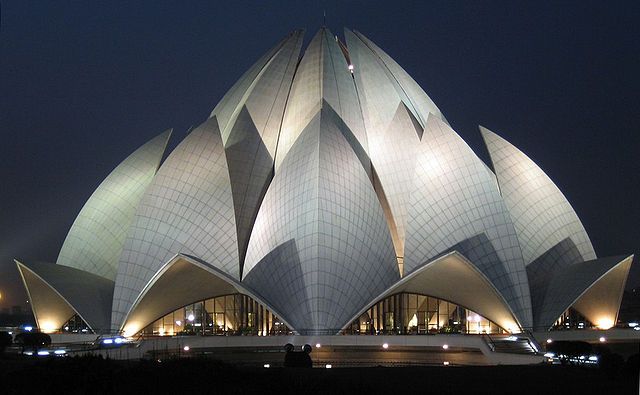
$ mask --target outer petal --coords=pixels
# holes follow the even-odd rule
[[[593,247],[583,226],[575,212],[563,194],[545,173],[527,156],[508,142],[486,128],[479,127],[492,160],[502,195],[512,217],[521,246],[525,264],[529,264],[566,238],[570,238],[580,253],[580,258],[566,263],[596,259]]]
[[[120,261],[114,294],[112,326],[118,328],[138,295],[159,269],[176,254],[181,253],[195,256],[235,278],[239,278],[239,264],[233,203],[227,163],[217,122],[214,116],[193,131],[178,146],[165,161],[141,202],[128,235]]]
[[[407,238],[405,249],[405,267],[407,272],[411,272],[450,248],[456,248],[465,255],[488,277],[502,294],[518,317],[523,328],[531,326],[532,317],[528,283],[524,264],[513,224],[493,178],[484,165],[463,140],[446,124],[436,117],[431,117],[428,121],[419,149],[410,199]]]
[[[72,267],[92,273],[113,281],[116,276],[118,262],[128,230],[131,224],[137,207],[145,191],[152,181],[159,165],[171,132],[168,130],[146,143],[116,167],[100,185],[85,204],[72,226],[59,253],[57,264]]]

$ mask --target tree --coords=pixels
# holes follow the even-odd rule
[[[12,335],[6,332],[0,332],[0,355],[4,354],[5,349],[12,344],[13,340]]]
[[[22,346],[23,353],[25,349],[30,349],[34,352],[37,353],[40,348],[49,346],[51,343],[51,339],[49,335],[41,332],[24,332],[16,335],[15,340],[16,343]]]

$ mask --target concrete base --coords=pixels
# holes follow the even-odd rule
[[[187,357],[201,355],[231,363],[255,365],[261,366],[267,363],[275,367],[284,360],[284,344],[291,343],[300,351],[305,344],[311,345],[313,349],[311,356],[316,366],[324,366],[328,364],[335,366],[399,366],[442,365],[446,362],[450,365],[510,365],[535,364],[543,362],[544,358],[539,355],[498,353],[491,351],[483,336],[467,335],[399,336],[279,336],[268,337],[246,336],[191,336],[146,338],[130,344],[109,348],[87,349],[86,347],[74,348],[66,336],[75,336],[73,340],[79,335],[56,335],[54,342],[60,345],[66,345],[69,355],[79,355],[89,353],[98,354],[115,359],[139,359],[148,358],[159,359],[171,357]],[[87,340],[96,340],[94,334],[92,339],[82,334],[85,346]]]

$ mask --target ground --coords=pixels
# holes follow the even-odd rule
[[[614,370],[551,365],[463,367],[448,366],[389,368],[340,368],[324,369],[237,367],[209,359],[192,358],[157,361],[116,361],[93,357],[84,358],[12,359],[0,361],[0,394],[36,393],[94,394],[121,393],[163,394],[168,392],[183,393],[187,392],[232,394],[267,393],[331,394],[342,393],[356,394],[401,393],[532,394],[638,394],[638,377],[637,366],[623,365]]]

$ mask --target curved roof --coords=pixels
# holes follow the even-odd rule
[[[118,262],[128,230],[135,213],[136,208],[146,189],[152,181],[157,170],[172,130],[167,130],[139,148],[115,168],[98,187],[85,204],[71,227],[58,256],[57,264],[84,270],[113,281],[116,276]]]
[[[252,234],[247,255],[243,282],[282,312],[298,332],[339,331],[356,311],[399,278],[391,240],[381,207],[362,164],[344,135],[350,133],[337,115],[325,101],[321,110],[304,129],[284,160],[266,195]]]
[[[352,317],[349,324],[376,303],[391,295],[399,293],[407,293],[424,294],[455,303],[471,310],[490,320],[510,332],[519,332],[520,328],[516,317],[500,293],[483,273],[462,254],[457,251],[453,251],[435,259],[409,274],[405,276]]]
[[[218,119],[222,137],[225,147],[235,138],[231,135],[231,130],[241,109],[246,106],[268,148],[271,156],[275,157],[275,148],[283,112],[293,76],[296,67],[304,33],[304,30],[295,30],[265,54],[236,82],[215,107],[210,116]]]
[[[16,261],[27,290],[40,328],[58,329],[76,313],[77,313],[94,332],[98,333],[109,330],[110,326],[111,306],[114,286],[114,282],[89,272],[65,266],[41,262],[24,263]]]
[[[362,116],[354,83],[345,57],[337,41],[328,29],[322,28],[312,39],[297,69],[285,111],[275,164],[277,172],[282,162],[302,132],[319,111],[324,102],[329,104],[347,126],[360,144],[366,151],[367,143]]]
[[[514,226],[493,178],[482,162],[462,139],[445,123],[437,117],[430,117],[421,140],[417,148],[417,157],[409,199],[407,234],[404,263],[406,272],[410,272],[457,244],[481,234],[486,236],[486,243],[469,244],[465,253],[473,253],[472,261],[493,283],[502,293],[524,327],[532,324],[532,317],[528,281]],[[494,258],[490,258],[490,252],[495,252]]]
[[[18,269],[26,289],[34,316],[39,329],[46,333],[55,331],[61,328],[63,324],[75,315],[76,311],[65,298],[36,273],[16,260]]]
[[[239,262],[233,201],[228,167],[217,122],[215,117],[209,119],[190,133],[166,159],[152,183],[147,190],[136,212],[120,260],[115,286],[112,323],[114,328],[119,327],[124,316],[138,295],[158,270],[176,254],[181,253],[198,257],[239,280]]]
[[[385,52],[360,32],[354,29],[353,36],[347,28],[345,32],[349,46],[349,52],[351,55],[353,46],[358,46],[358,41],[354,39],[354,36],[368,48],[378,59],[378,63],[383,69],[388,78],[394,83],[396,90],[407,106],[419,121],[422,126],[424,127],[430,114],[434,115],[441,119],[446,123],[447,122],[439,109],[433,101],[409,74]],[[362,63],[354,61],[359,65]]]
[[[123,323],[121,329],[125,335],[131,335],[136,333],[159,318],[179,308],[195,301],[236,293],[248,295],[269,309],[272,313],[279,315],[269,305],[254,295],[239,282],[218,269],[196,258],[185,255],[178,254],[159,269],[134,302]],[[289,325],[284,319],[280,318],[285,324]]]
[[[545,173],[527,156],[504,139],[484,127],[479,127],[492,160],[502,195],[514,223],[524,259],[527,265],[566,238],[570,238],[580,253],[582,260],[594,260],[596,256],[588,236],[577,215],[563,194]]]
[[[548,330],[566,309],[572,306],[594,324],[607,329],[615,325],[626,280],[633,258],[633,256],[616,256],[587,261],[565,267],[554,272],[550,279],[544,299],[535,315],[535,329],[542,330]]]
[[[593,260],[596,256],[582,224],[562,193],[527,156],[490,131],[481,128],[496,174],[483,163],[444,119],[439,109],[420,87],[393,59],[359,32],[345,31],[348,48],[323,27],[313,38],[301,60],[302,30],[295,30],[259,59],[219,102],[208,119],[185,138],[157,170],[170,132],[160,135],[133,153],[106,178],[79,214],[60,253],[57,266],[19,266],[33,299],[34,310],[46,305],[60,317],[77,310],[95,328],[110,320],[111,329],[142,325],[191,298],[209,297],[208,290],[247,292],[257,296],[294,329],[304,333],[337,332],[356,313],[386,291],[419,284],[420,291],[468,306],[507,328],[552,322],[569,304],[598,320],[605,316],[610,320],[631,261]],[[467,289],[455,289],[450,282],[469,281],[478,299]],[[102,297],[113,291],[111,305]],[[572,284],[572,292],[563,291],[563,284]]]

